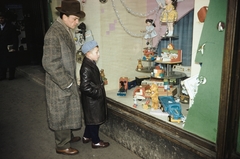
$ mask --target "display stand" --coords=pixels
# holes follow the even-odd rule
[[[169,40],[169,44],[166,49],[162,49],[161,57],[158,59],[154,61],[154,62],[162,65],[164,70],[165,71],[164,76],[160,77],[154,75],[154,72],[151,76],[151,78],[153,78],[167,80],[169,81],[174,79],[175,80],[179,82],[176,82],[178,86],[178,95],[180,94],[181,80],[182,78],[186,77],[186,74],[181,72],[173,71],[172,70],[173,65],[179,64],[182,63],[182,51],[180,50],[174,50],[174,48],[172,44],[172,40],[177,39],[178,39],[178,36],[166,36],[162,37],[162,40]]]
[[[164,40],[169,39],[169,43],[172,43],[172,40],[177,39],[178,39],[178,36],[163,36],[161,40]]]
[[[176,64],[180,64],[182,62],[165,62],[156,60],[153,62],[166,65],[165,72],[166,70],[166,76],[169,77],[175,74],[173,72],[172,69],[172,65]]]
[[[144,67],[140,70],[136,69],[136,71],[146,73],[151,73],[154,68],[153,64],[154,64],[155,61],[147,60],[142,60],[142,62],[148,62],[148,66]]]
[[[175,79],[179,82],[175,82],[177,83],[177,93],[178,97],[180,95],[181,81],[182,78],[186,77],[186,74],[184,73],[173,71],[172,71],[168,73],[168,76],[167,73],[163,76],[165,77],[157,77],[151,76],[152,79],[159,79],[168,80],[169,84],[171,82],[169,81]]]
[[[179,81],[175,83],[178,85],[178,96],[180,93],[180,89],[181,79],[187,76],[186,75],[186,74],[181,72],[173,71],[172,70],[173,65],[182,63],[182,54],[181,50],[174,50],[174,48],[171,48],[171,49],[167,47],[166,49],[162,49],[163,53],[162,55],[166,55],[165,56],[164,58],[163,56],[156,60],[155,54],[154,53],[156,49],[157,48],[144,48],[144,52],[143,50],[144,55],[141,61],[144,62],[148,62],[148,66],[147,67],[143,67],[140,69],[137,68],[136,71],[141,72],[147,73],[151,73],[150,77],[154,80],[155,79],[166,80],[170,83],[171,80],[174,80]],[[155,74],[155,77],[153,72],[155,68],[155,65],[156,63],[161,64],[164,66],[164,73],[161,77]],[[177,39],[178,39],[178,36],[166,36],[161,38],[164,40],[169,40],[169,44],[172,44],[172,40]],[[154,61],[153,59],[154,56]]]
[[[148,66],[146,67],[144,67],[140,69],[137,68],[136,71],[146,73],[151,73],[154,68],[154,62],[156,59],[156,48],[154,47],[144,47],[146,48],[142,48],[144,49],[143,54],[144,54],[141,60],[141,62],[147,62],[148,64]]]

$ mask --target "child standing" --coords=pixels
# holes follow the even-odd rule
[[[106,120],[107,116],[106,95],[105,91],[104,84],[100,75],[100,72],[96,64],[100,56],[99,49],[98,45],[96,41],[87,41],[82,47],[82,53],[86,55],[85,56],[82,63],[80,71],[80,84],[81,98],[84,116],[85,122],[85,129],[83,137],[83,143],[87,143],[91,141],[92,141],[92,148],[104,148],[109,146],[110,144],[99,139],[99,129],[100,125],[104,123]]]

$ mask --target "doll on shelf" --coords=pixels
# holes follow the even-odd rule
[[[154,19],[147,19],[145,20],[146,26],[146,31],[144,37],[147,41],[147,43],[145,44],[150,45],[151,48],[153,44],[153,38],[157,36],[157,34],[155,30],[156,25],[155,24],[153,20]]]
[[[173,26],[176,21],[178,17],[178,14],[176,10],[177,4],[177,0],[165,0],[165,5],[166,3],[165,7],[162,3],[158,2],[158,3],[161,8],[163,8],[163,10],[160,17],[160,21],[166,23],[168,28],[165,34],[165,36],[172,36],[173,34],[174,27]]]

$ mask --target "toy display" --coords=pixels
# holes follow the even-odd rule
[[[177,95],[177,88],[173,87],[170,86],[169,90],[165,90],[164,88],[159,88],[159,96],[173,96]]]
[[[150,98],[151,93],[150,89],[150,85],[140,85],[142,86],[138,86],[137,89],[136,87],[133,93],[133,97],[139,100],[146,100],[146,98]]]
[[[138,100],[145,100],[149,99],[153,100],[152,99],[151,97],[153,93],[154,91],[154,95],[161,96],[175,96],[177,93],[177,88],[173,87],[169,85],[168,85],[167,89],[168,90],[164,89],[164,81],[158,81],[144,80],[143,82],[142,80],[142,85],[139,86],[134,89],[133,93],[133,97],[137,99]],[[154,108],[156,108],[155,106],[154,104]]]
[[[150,77],[144,76],[143,77],[137,76],[139,77],[135,77],[137,87],[138,86],[140,86],[143,80],[150,79]]]
[[[133,98],[134,104],[133,102],[133,107],[136,108],[137,108],[138,105],[137,98]]]
[[[164,90],[165,92],[170,90],[170,88],[169,81],[165,79],[164,82]]]
[[[155,52],[153,48],[144,48],[143,53],[144,56],[143,56],[142,60],[145,60],[154,61],[156,58]]]
[[[136,85],[136,79],[131,80],[129,79],[128,79],[128,90],[130,90],[132,88],[136,87],[137,83]]]
[[[160,96],[159,99],[161,105],[160,108],[161,110],[168,113],[169,114],[168,119],[171,122],[175,122],[179,123],[184,120],[185,117],[183,115],[181,111],[181,107],[180,103],[176,102],[172,96]]]
[[[104,69],[101,69],[100,71],[100,75],[102,79],[102,80],[104,83],[104,85],[107,85],[108,83],[107,78],[105,76]]]
[[[156,66],[154,70],[153,68],[153,71],[151,75],[153,77],[160,78],[164,78],[164,76],[165,72],[163,68],[161,68],[158,66]]]
[[[126,96],[127,91],[128,87],[128,78],[126,77],[120,77],[119,82],[119,90],[117,94],[119,96]]]
[[[139,59],[138,60],[137,70],[140,71],[143,69],[142,61],[143,60]]]
[[[174,45],[171,43],[170,42],[167,46],[168,51],[169,50],[173,50],[174,49]]]
[[[176,50],[173,45],[172,40],[178,38],[178,36],[173,36],[173,23],[177,20],[177,16],[176,7],[177,0],[165,0],[166,6],[163,6],[164,0],[157,0],[158,4],[164,9],[161,15],[160,21],[168,24],[168,29],[166,33],[162,39],[168,39],[169,43],[165,48],[161,49],[162,51],[161,55],[158,56],[157,53],[156,48],[152,47],[152,39],[157,35],[154,29],[155,25],[152,19],[146,19],[146,33],[144,37],[147,41],[147,47],[143,48],[143,55],[142,59],[138,59],[136,70],[140,72],[151,73],[149,77],[136,77],[135,79],[137,87],[133,90],[133,108],[137,108],[139,106],[139,102],[141,101],[142,109],[150,111],[152,114],[159,115],[159,114],[164,115],[169,114],[168,120],[172,122],[179,122],[183,121],[183,116],[181,112],[181,107],[180,103],[175,102],[173,98],[178,93],[178,89],[174,86],[177,80],[185,76],[180,73],[176,73],[172,72],[172,65],[177,64],[182,62],[182,50]],[[175,103],[171,105],[162,102],[160,108],[160,97],[171,97]],[[148,67],[144,67],[143,62],[148,62]],[[164,107],[167,107],[165,112]]]
[[[138,58],[138,62],[137,66],[136,71],[142,72],[149,73],[151,72],[154,66],[154,62],[156,58],[157,54],[156,52],[156,48],[154,47],[146,47],[144,48],[143,49],[143,56],[141,60],[139,59]],[[148,64],[149,65],[144,67],[142,64],[142,62],[147,62]]]
[[[145,24],[146,22],[146,29],[144,38],[147,40],[147,43],[145,43],[151,47],[153,46],[153,38],[157,36],[157,32],[155,31],[155,27],[156,27],[154,22],[153,19],[146,19]]]
[[[150,88],[151,92],[151,94],[152,106],[151,107],[156,110],[157,109],[159,108],[159,104],[158,95],[159,94],[158,91],[158,86],[156,84],[152,84]]]
[[[159,79],[149,79],[151,80],[146,79],[148,80],[143,80],[141,83],[141,85],[149,85],[156,84],[158,87],[163,88],[164,87],[164,83],[163,80]]]
[[[164,23],[167,23],[168,30],[166,32],[164,36],[172,36],[173,34],[174,26],[173,26],[176,21],[178,17],[178,14],[176,10],[177,2],[177,0],[165,0],[165,4],[167,5],[163,5],[163,4],[158,2],[159,6],[164,9],[162,12],[161,16],[160,17],[160,21]]]
[[[181,63],[182,61],[182,50],[176,50],[162,49],[161,57],[160,60],[157,61],[162,62],[171,62],[175,63],[177,62]]]
[[[74,41],[75,39],[76,49],[79,50],[80,50],[81,47],[84,43],[86,39],[85,32],[86,34],[86,27],[85,23],[81,22],[83,23],[80,23],[76,30],[75,36]]]
[[[191,67],[189,66],[175,65],[173,65],[172,70],[175,71],[185,73],[187,77],[190,77],[191,75]]]
[[[77,26],[74,39],[75,41],[76,48],[79,52],[81,49],[81,47],[85,42],[94,40],[91,30],[87,30],[85,23],[81,22],[83,23],[80,23],[78,27]]]
[[[146,110],[150,108],[151,108],[150,102],[150,98],[147,98],[146,102],[142,105],[143,109]]]

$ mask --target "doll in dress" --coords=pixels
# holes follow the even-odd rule
[[[151,46],[150,47],[153,45],[153,38],[157,36],[157,34],[155,30],[155,26],[156,28],[154,21],[153,23],[153,19],[146,19],[145,24],[146,22],[146,30],[144,38],[148,41],[147,42],[146,44]]]
[[[173,28],[174,21],[175,23],[178,17],[178,14],[176,10],[177,4],[177,0],[165,0],[165,4],[166,4],[164,7],[162,3],[159,3],[160,7],[163,8],[162,15],[161,13],[160,20],[162,22],[167,23],[168,30],[167,31],[165,35],[168,36],[172,36],[173,34],[174,26]]]

